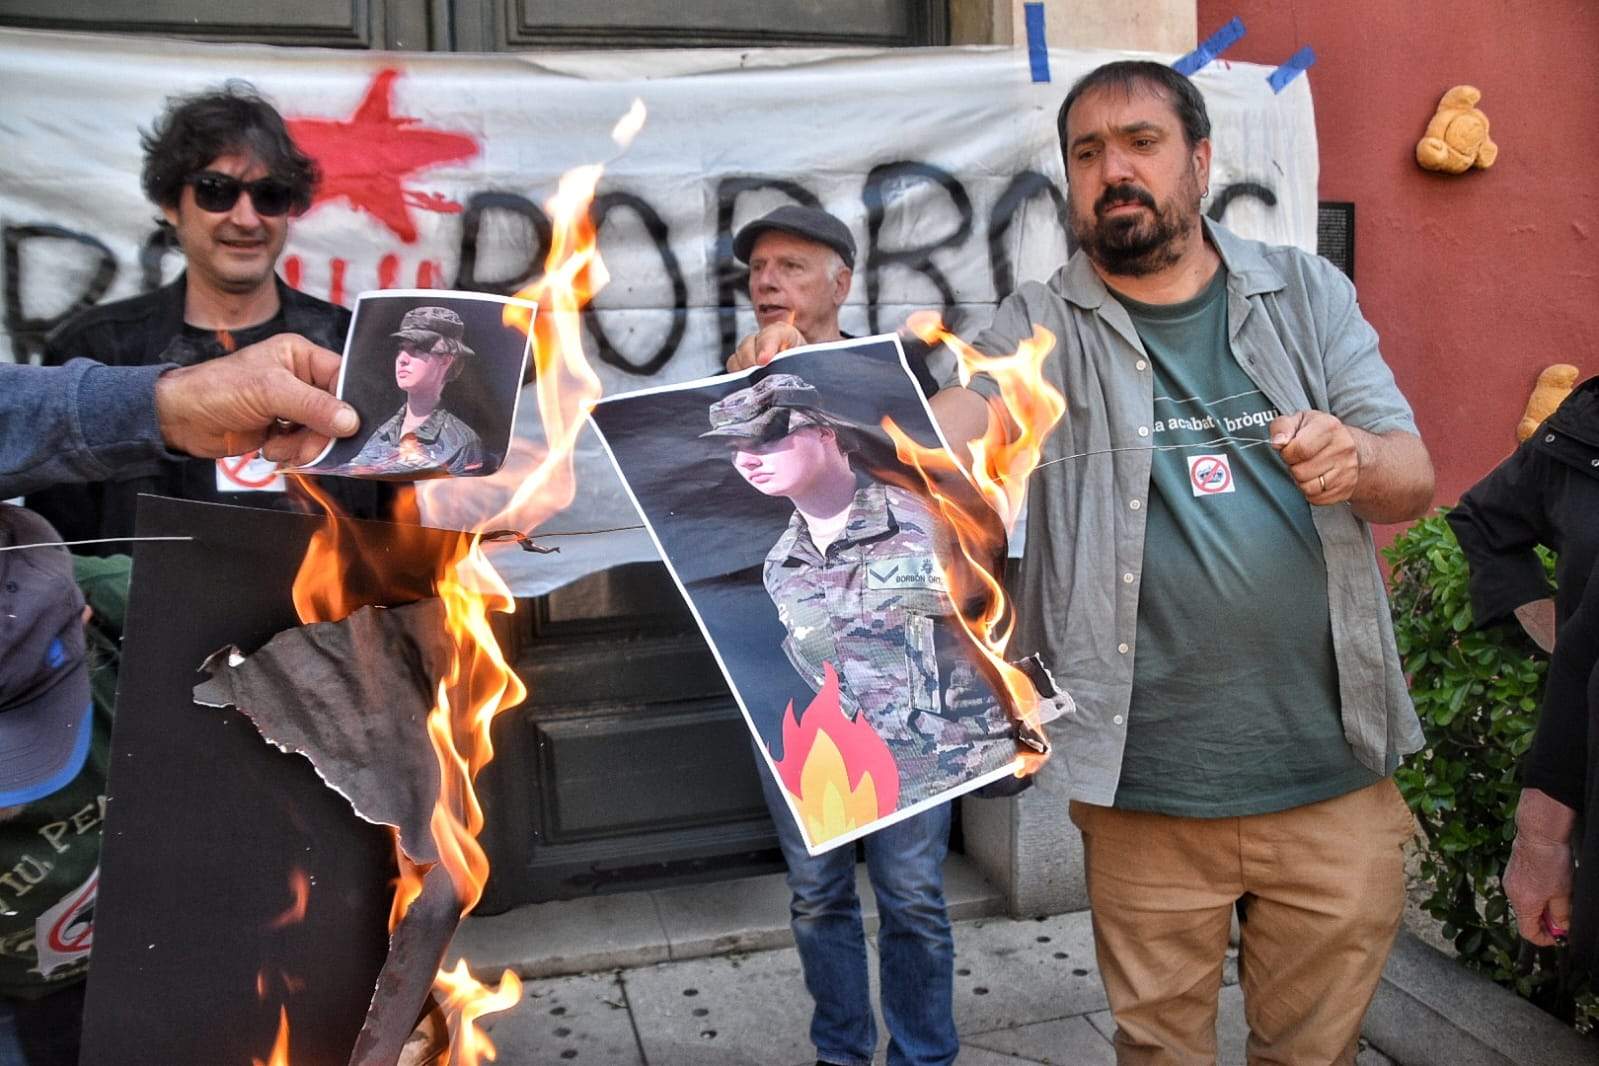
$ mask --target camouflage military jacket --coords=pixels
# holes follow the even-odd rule
[[[791,663],[814,689],[822,685],[824,662],[831,662],[839,679],[844,712],[853,719],[862,713],[888,745],[900,770],[900,807],[1007,764],[1015,757],[1014,733],[1004,709],[973,660],[976,654],[959,630],[935,548],[937,531],[925,503],[911,492],[877,482],[864,482],[855,495],[845,529],[824,553],[817,550],[802,516],[797,513],[764,561],[764,584],[788,633],[783,647]]]
[[[472,474],[484,467],[484,453],[480,438],[467,424],[441,407],[435,409],[429,417],[409,433],[402,433],[407,408],[403,404],[397,413],[381,425],[347,466],[372,474],[404,474],[443,470],[453,475]]]

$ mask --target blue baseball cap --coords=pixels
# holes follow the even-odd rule
[[[92,725],[92,704],[83,616],[84,598],[74,578],[71,556],[65,548],[27,545],[52,545],[61,539],[53,527],[40,516],[22,507],[0,503],[0,808],[28,804],[67,786],[81,771],[89,750]]]

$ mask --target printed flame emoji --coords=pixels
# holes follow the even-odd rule
[[[831,663],[824,663],[824,683],[799,720],[795,719],[792,700],[787,707],[782,724],[783,759],[775,761],[781,782],[797,803],[804,828],[812,844],[821,844],[897,810],[899,787],[898,768],[888,747],[862,714],[851,720],[842,710],[838,678]]]

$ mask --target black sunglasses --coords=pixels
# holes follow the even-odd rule
[[[185,177],[184,183],[192,187],[196,205],[207,212],[220,213],[232,210],[243,191],[249,194],[254,211],[261,216],[274,217],[287,214],[294,205],[294,191],[288,183],[268,176],[245,183],[236,177],[214,171],[202,171]]]

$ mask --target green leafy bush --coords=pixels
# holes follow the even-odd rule
[[[1397,643],[1428,746],[1408,759],[1395,775],[1399,788],[1417,816],[1428,845],[1421,872],[1433,889],[1423,908],[1442,924],[1464,964],[1585,1030],[1599,1019],[1599,1003],[1564,979],[1563,949],[1536,949],[1519,938],[1499,879],[1510,856],[1520,784],[1519,767],[1535,729],[1547,658],[1516,625],[1473,630],[1465,559],[1441,512],[1417,523],[1383,552],[1392,569],[1391,597]],[[1553,578],[1553,562],[1546,552],[1542,557]]]

